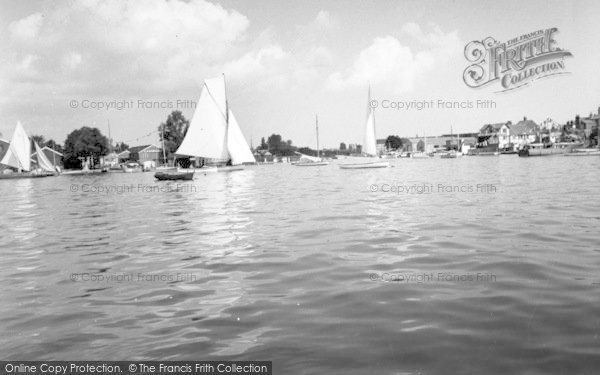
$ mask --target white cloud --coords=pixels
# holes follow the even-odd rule
[[[313,22],[313,26],[317,28],[322,30],[325,29],[329,29],[337,26],[337,20],[333,18],[329,12],[327,11],[323,10],[319,11],[314,21]]]
[[[63,66],[67,68],[68,69],[75,69],[82,61],[82,55],[76,52],[71,52],[63,56],[62,61]]]
[[[433,31],[428,34],[423,33],[419,25],[412,23],[404,25],[401,32],[418,41],[421,48],[417,51],[404,44],[397,38],[391,35],[375,38],[370,46],[362,50],[354,60],[352,66],[344,70],[331,73],[326,81],[326,87],[333,90],[341,90],[349,87],[364,86],[369,83],[379,84],[396,93],[410,92],[414,89],[417,81],[433,69],[452,53],[460,53],[459,40],[455,33],[444,34],[437,26],[433,25]]]
[[[227,58],[233,48],[245,39],[249,22],[246,17],[234,10],[229,10],[204,0],[188,1],[174,0],[170,1],[154,0],[137,1],[129,0],[88,0],[74,3],[48,2],[43,17],[39,12],[10,24],[12,57],[6,70],[17,70],[23,63],[23,59],[32,54],[39,56],[36,66],[43,83],[53,84],[59,93],[63,83],[66,91],[73,87],[99,92],[109,92],[117,88],[123,93],[151,91],[168,84],[177,89],[183,83],[194,83],[192,78],[200,80],[209,74]],[[24,38],[29,38],[27,43],[18,42]],[[20,75],[15,75],[12,79],[19,81]],[[66,68],[57,71],[56,66]]]
[[[38,12],[30,15],[22,19],[10,23],[9,28],[11,34],[14,38],[23,39],[31,39],[36,37],[41,27],[43,22],[43,18],[42,14]]]
[[[231,61],[224,66],[224,70],[228,77],[233,80],[242,81],[255,81],[261,79],[271,79],[281,74],[281,63],[290,56],[278,45],[269,45],[257,51],[250,51],[238,59]]]

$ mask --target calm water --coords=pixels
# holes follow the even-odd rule
[[[393,160],[394,168],[375,170],[341,170],[335,165],[305,169],[288,165],[256,166],[242,172],[197,175],[193,182],[167,183],[153,181],[152,173],[117,173],[92,177],[67,177],[0,181],[0,283],[0,357],[7,359],[92,359],[115,360],[150,359],[196,359],[273,360],[275,374],[592,374],[600,368],[600,157],[521,158],[511,155],[496,157],[466,157],[461,159]],[[435,186],[431,194],[381,192],[393,185]],[[133,184],[133,191],[101,193],[80,191]],[[464,192],[437,192],[438,184],[462,186]],[[491,184],[488,193],[467,192],[478,184]],[[138,183],[145,189],[161,187],[172,191],[137,191]]]

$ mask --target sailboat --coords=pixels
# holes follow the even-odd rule
[[[318,116],[316,116],[316,126],[317,148],[317,157],[307,155],[296,152],[297,154],[301,155],[300,159],[296,162],[292,163],[293,165],[298,166],[319,166],[328,165],[328,162],[323,161],[320,157],[319,136],[318,120]]]
[[[363,153],[368,157],[374,158],[377,154],[374,109],[371,105],[370,88],[369,86],[369,90],[367,106],[367,117],[365,129],[365,136],[363,149]],[[389,162],[381,161],[375,162],[348,164],[341,164],[339,165],[341,169],[356,169],[379,168],[385,168],[390,166]]]
[[[37,143],[33,141],[36,152],[36,157],[38,168],[32,172],[31,168],[31,142],[20,122],[18,122],[9,145],[9,148],[0,162],[0,164],[17,169],[18,173],[4,173],[0,174],[0,179],[31,178],[53,176],[57,175],[55,168],[43,152]]]
[[[442,158],[457,158],[462,157],[462,153],[460,151],[461,148],[459,135],[457,135],[457,150],[452,149],[445,153],[440,156]],[[451,126],[451,140],[452,138],[452,128]]]
[[[205,80],[198,103],[185,137],[176,152],[177,155],[182,155],[198,157],[216,160],[226,166],[219,166],[211,169],[218,171],[227,171],[244,170],[242,163],[257,163],[249,147],[237,121],[228,103],[225,77],[224,73],[222,76]],[[171,180],[180,179],[189,180],[193,179],[194,170],[180,170],[172,171],[168,170],[155,173],[155,177],[160,180]]]

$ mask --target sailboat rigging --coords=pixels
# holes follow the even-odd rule
[[[376,136],[375,127],[375,115],[373,106],[371,104],[371,95],[370,86],[369,86],[367,106],[367,116],[364,137],[363,154],[370,158],[375,158],[377,155]],[[374,161],[374,162],[347,164],[340,164],[340,169],[356,169],[379,168],[385,168],[390,166],[389,162],[383,161]]]
[[[299,160],[291,164],[297,166],[319,166],[328,165],[328,162],[322,160],[320,156],[319,134],[318,115],[315,115],[315,127],[316,131],[317,149],[317,157],[315,157],[296,152],[297,154],[301,155]]]
[[[229,105],[225,78],[224,74],[219,77],[205,80],[196,108],[185,137],[175,154],[210,159],[217,165],[216,171],[226,171],[243,170],[243,164],[256,162],[238,123]],[[187,170],[183,171],[174,171],[156,172],[155,177],[160,180],[179,179],[192,179],[194,171]]]

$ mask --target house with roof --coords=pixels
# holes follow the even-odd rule
[[[540,133],[540,126],[533,121],[527,119],[525,116],[523,119],[510,127],[510,136],[511,142],[514,146],[515,149],[521,149],[525,145],[536,142],[537,139]]]
[[[162,149],[155,145],[151,144],[149,145],[135,146],[129,148],[129,161],[135,161],[141,164],[149,161],[153,162],[157,165],[161,164],[163,160]]]
[[[478,138],[485,138],[491,144],[497,144],[499,149],[504,149],[512,147],[511,143],[512,128],[512,124],[510,120],[506,122],[495,123],[483,125],[480,130]]]
[[[273,162],[274,159],[272,154],[266,149],[256,149],[253,155],[258,162]]]

